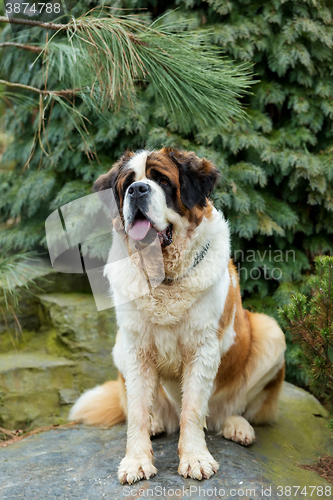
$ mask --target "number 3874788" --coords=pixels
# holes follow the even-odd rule
[[[61,10],[61,6],[60,3],[20,3],[6,3],[6,13],[9,14],[16,13],[14,14],[19,14],[38,15],[44,12],[51,14],[51,13],[60,14]]]

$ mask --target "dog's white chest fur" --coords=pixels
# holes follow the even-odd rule
[[[164,378],[171,378],[179,375],[182,366],[191,353],[197,350],[200,345],[217,339],[217,331],[219,320],[223,312],[224,306],[230,283],[228,268],[229,250],[229,231],[228,226],[222,215],[215,210],[211,221],[204,220],[199,227],[192,255],[201,249],[207,241],[211,242],[209,250],[199,265],[189,270],[185,276],[170,285],[162,285],[142,296],[117,307],[117,319],[120,330],[114,350],[114,358],[117,366],[122,373],[126,372],[125,345],[134,345],[152,353],[155,357],[160,374]],[[105,269],[105,274],[108,278],[112,288],[113,281],[117,282],[114,266],[108,273],[108,264]],[[124,280],[123,273],[121,293],[123,298],[126,293],[126,284],[132,290],[131,276],[128,276],[128,285]],[[113,293],[116,302],[118,298],[116,287]],[[215,356],[219,356],[219,348]]]

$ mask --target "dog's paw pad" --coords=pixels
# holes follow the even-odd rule
[[[126,483],[130,485],[142,479],[148,479],[156,474],[157,470],[154,466],[151,460],[142,458],[137,459],[135,458],[125,457],[122,461],[119,467],[118,472],[118,476],[119,480],[122,484],[126,484]]]
[[[210,454],[209,452],[202,455],[197,455],[191,456],[185,455],[180,458],[180,462],[178,470],[179,474],[184,476],[185,478],[190,477],[199,480],[203,479],[207,479],[217,472],[219,468],[219,465]]]
[[[248,422],[247,420],[240,416],[232,416],[227,419],[225,423],[222,431],[222,435],[227,439],[231,440],[245,446],[252,444],[255,440],[255,432],[252,426]]]

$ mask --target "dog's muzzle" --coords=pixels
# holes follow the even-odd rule
[[[151,189],[149,185],[143,182],[135,182],[129,186],[127,193],[129,200],[129,204],[131,217],[128,221],[128,227],[127,231],[129,235],[133,240],[140,241],[144,239],[152,226],[152,221],[147,216],[151,193]]]
[[[144,241],[151,229],[152,229],[158,233],[162,246],[167,246],[172,243],[172,225],[169,226],[162,231],[158,231],[153,221],[148,214],[149,212],[149,207],[152,193],[149,185],[143,182],[135,182],[129,186],[127,193],[129,200],[131,217],[128,221],[127,233],[134,241]]]

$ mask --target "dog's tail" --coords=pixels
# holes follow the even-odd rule
[[[80,420],[85,424],[98,426],[110,427],[125,421],[127,415],[126,400],[126,391],[123,377],[120,373],[117,381],[109,381],[101,385],[87,391],[78,399],[72,408],[69,415],[69,420]]]

